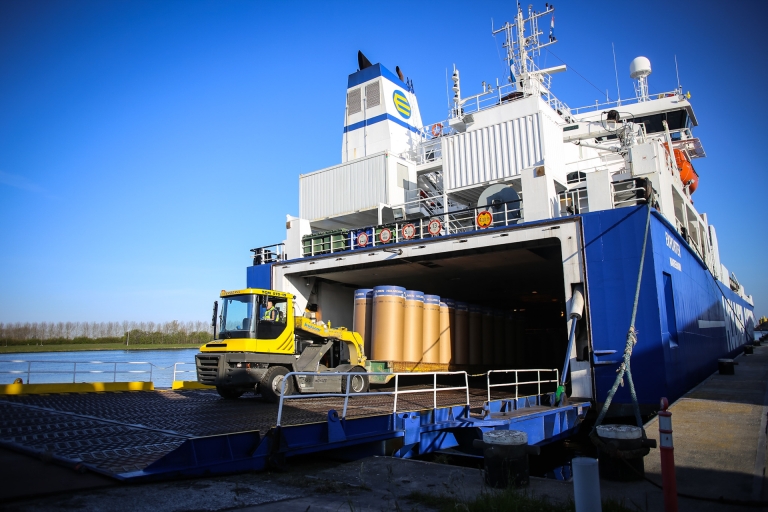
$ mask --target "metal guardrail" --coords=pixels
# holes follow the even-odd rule
[[[394,376],[395,382],[395,391],[388,391],[376,392],[374,396],[394,396],[393,407],[393,413],[397,412],[398,396],[404,394],[433,393],[433,408],[437,408],[437,392],[464,390],[466,394],[466,406],[470,406],[469,393],[468,375],[464,370],[454,372],[433,372],[405,373],[371,372],[362,373],[356,372],[341,372],[337,373],[323,372],[290,372],[285,375],[282,384],[276,426],[281,427],[283,406],[285,400],[294,399],[335,398],[344,397],[344,404],[341,418],[345,420],[350,397],[365,396],[371,397],[371,392],[359,393],[351,393],[351,376],[370,376],[375,375]],[[346,376],[346,391],[342,393],[326,393],[285,395],[285,388],[289,378],[297,375],[312,376]],[[431,388],[421,389],[413,389],[399,390],[399,379],[401,375],[412,377],[417,377],[433,376],[433,384]],[[437,387],[437,375],[464,375],[465,386],[453,387]]]
[[[589,212],[589,201],[587,187],[581,187],[564,191],[558,194],[560,205],[560,215],[563,216],[573,215],[587,213]]]
[[[613,101],[609,101],[601,103],[597,99],[594,105],[586,105],[581,107],[571,108],[571,113],[574,115],[590,111],[604,110],[610,107],[619,107],[641,102],[656,99],[661,99],[665,97],[672,97],[682,95],[682,88],[673,91],[651,94],[649,94],[649,100],[644,99],[639,96]]]
[[[638,178],[631,178],[629,179],[615,182],[611,182],[612,195],[614,208],[620,208],[626,206],[635,206],[647,203],[645,195],[646,190],[645,186],[638,186]]]
[[[278,243],[249,250],[254,253],[253,258],[253,266],[270,263],[276,263],[285,259],[285,243]]]
[[[192,363],[176,362],[173,367],[173,377],[172,382],[177,382],[177,374],[190,373],[197,374],[196,363]],[[194,370],[177,370],[178,365],[190,365],[195,366]]]
[[[171,367],[160,367],[148,362],[80,361],[68,361],[0,360],[0,364],[26,364],[26,369],[16,370],[8,370],[0,371],[0,375],[27,375],[26,383],[29,384],[30,380],[33,375],[71,375],[71,383],[76,383],[78,375],[91,374],[111,374],[113,379],[112,382],[117,382],[116,378],[118,374],[148,374],[151,383],[154,370],[165,370]],[[62,369],[34,369],[33,365],[72,365],[72,369],[60,370]],[[118,365],[149,365],[149,370],[138,370],[118,369]],[[83,368],[84,365],[112,365],[112,369],[100,369],[98,370]]]
[[[377,241],[375,236],[369,236],[370,243],[360,247],[354,234],[364,231],[374,230],[378,228],[363,228],[350,231],[350,246],[352,250],[375,247],[405,241],[423,239],[482,230],[492,227],[503,227],[524,222],[524,209],[522,199],[491,206],[482,206],[441,213],[436,213],[431,216],[418,219],[396,222],[391,225],[393,229],[391,242],[384,243]],[[482,227],[478,225],[478,215],[484,211],[489,211],[492,215],[492,223],[488,226]],[[440,232],[434,235],[430,234],[428,227],[434,218],[440,222]],[[413,224],[414,232],[410,238],[405,238],[402,232],[404,227]],[[402,205],[397,205],[392,208],[397,208]]]
[[[523,199],[488,206],[481,206],[452,211],[436,212],[429,216],[411,220],[403,220],[387,224],[350,229],[345,235],[330,235],[326,233],[305,236],[303,240],[303,257],[307,257],[361,249],[370,249],[404,241],[417,240],[462,233],[466,233],[494,227],[502,227],[524,223],[524,214]],[[478,224],[478,215],[485,210],[493,214],[490,225],[482,227]],[[440,231],[433,235],[428,228],[431,222],[436,219],[439,223]],[[429,197],[411,201],[410,204],[419,205],[436,199]],[[384,228],[390,232],[388,241],[382,242],[380,236]],[[358,243],[358,236],[362,233],[366,233],[367,242],[364,246]],[[412,234],[407,239],[402,229],[407,226],[412,226]],[[313,237],[318,238],[327,237],[331,242],[315,243]],[[409,203],[391,206],[394,209],[404,209]]]
[[[519,386],[526,385],[537,385],[537,396],[541,394],[541,385],[551,383],[559,383],[559,369],[511,369],[509,370],[491,370],[487,372],[487,401],[491,402],[491,388],[515,386],[515,399],[520,398],[519,393]],[[515,383],[503,383],[491,384],[491,373],[500,374],[515,373]],[[519,373],[524,373],[527,372],[536,372],[537,376],[535,381],[519,382]],[[555,372],[555,380],[541,380],[541,372]]]

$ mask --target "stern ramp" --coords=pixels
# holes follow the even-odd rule
[[[407,458],[445,448],[471,449],[472,439],[481,438],[483,430],[512,429],[527,431],[530,443],[542,445],[574,434],[591,403],[583,402],[555,407],[541,405],[551,400],[551,394],[506,398],[503,390],[496,389],[489,395],[486,386],[470,384],[466,386],[457,387],[420,385],[356,396],[337,396],[303,396],[268,405],[253,394],[236,400],[224,400],[214,390],[184,390],[6,396],[0,398],[0,443],[5,447],[77,468],[81,467],[124,481],[151,480],[259,470],[284,464],[288,456],[326,451],[347,459],[373,455],[388,455]]]

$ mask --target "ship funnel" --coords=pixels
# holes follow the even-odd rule
[[[647,78],[652,72],[650,60],[645,57],[641,56],[634,59],[630,64],[630,77],[637,80],[637,83],[635,87],[637,98],[638,96],[639,101],[646,101],[649,99]]]
[[[359,70],[348,77],[347,99],[342,144],[342,163],[386,151],[397,155],[414,149],[419,142],[422,125],[418,104],[411,81],[405,78],[397,66],[395,74],[380,64],[372,64],[359,50],[358,55]]]
[[[358,51],[358,66],[359,70],[362,70],[372,66],[372,65],[368,58],[360,51]]]

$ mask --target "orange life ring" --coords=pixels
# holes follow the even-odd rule
[[[431,133],[433,137],[439,137],[442,133],[442,124],[440,123],[436,123],[432,125],[431,129]]]

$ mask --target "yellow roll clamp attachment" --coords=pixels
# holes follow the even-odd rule
[[[333,328],[322,323],[317,323],[306,317],[295,317],[295,330],[298,335],[311,338],[332,339],[337,339],[345,343],[349,347],[351,365],[364,365],[366,359],[363,350],[363,340],[360,334],[354,331],[350,331],[344,327]]]

